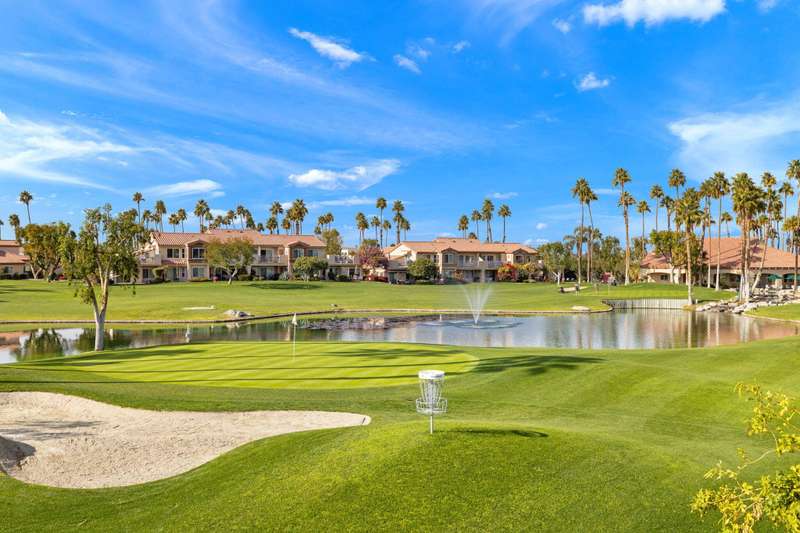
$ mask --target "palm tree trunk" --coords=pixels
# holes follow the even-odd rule
[[[719,203],[718,216],[717,227],[718,231],[717,242],[717,252],[715,284],[715,291],[720,291],[720,267],[721,245],[721,229],[722,207],[722,197],[720,194]]]
[[[587,202],[587,206],[589,215],[590,223],[590,227],[588,247],[587,256],[587,280],[590,284],[592,281],[592,266],[593,250],[594,232],[593,219],[590,202]]]
[[[31,223],[31,217],[29,203],[27,202],[26,201],[27,218],[28,216],[29,226]]]
[[[506,218],[504,215],[503,220],[503,243],[507,242],[506,241]]]
[[[584,204],[585,203],[581,202],[581,216],[580,227],[577,241],[578,271],[578,285],[580,285],[582,281],[582,241],[584,230]]]
[[[655,205],[656,209],[655,216],[655,231],[658,232],[658,220],[659,208],[658,199],[656,199]]]
[[[686,275],[687,291],[688,304],[691,305],[693,304],[692,282],[692,270],[691,249],[691,245],[692,233],[689,229],[689,226],[687,222],[686,241],[687,267]]]
[[[624,207],[625,236],[626,240],[625,259],[625,285],[629,285],[630,258],[630,249],[629,226],[629,222],[627,210],[627,207]]]

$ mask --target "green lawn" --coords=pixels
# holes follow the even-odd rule
[[[322,366],[348,366],[347,375],[327,382],[330,388],[292,388],[188,385],[172,383],[175,372],[190,371],[184,346],[163,354],[148,349],[0,367],[0,390],[43,390],[76,394],[125,406],[180,410],[324,409],[364,413],[374,418],[370,426],[285,435],[248,444],[188,473],[163,481],[118,489],[71,490],[32,486],[0,475],[0,503],[4,531],[274,530],[285,531],[395,531],[416,529],[474,531],[713,531],[714,517],[702,522],[688,512],[693,493],[705,483],[701,474],[718,460],[735,461],[737,447],[748,444],[743,423],[749,408],[732,393],[736,381],[756,381],[769,388],[800,395],[799,361],[800,339],[790,338],[720,348],[652,351],[578,351],[543,349],[491,349],[355,343],[298,343],[298,356],[293,362],[271,344],[190,346],[204,359],[213,353],[219,376],[233,383],[241,368],[236,353],[249,353],[259,364],[258,376],[265,378],[315,370],[329,372]],[[398,380],[393,362],[420,359],[407,369],[464,359],[462,353],[473,357],[472,370],[445,379],[450,408],[433,437],[426,434],[427,422],[413,412],[416,384],[355,388],[346,376],[374,366],[376,379]],[[118,370],[157,369],[165,358],[164,374],[129,383]],[[281,357],[280,368],[263,364]],[[188,378],[206,379],[197,369]],[[776,465],[767,462],[760,467],[767,472]]]
[[[257,316],[284,312],[329,310],[334,305],[346,309],[466,309],[463,291],[475,287],[421,285],[401,286],[378,283],[296,282],[237,282],[229,286],[223,283],[172,283],[136,287],[135,292],[130,288],[116,287],[112,289],[108,318],[114,320],[158,319],[169,320],[182,320],[222,318],[227,309],[241,309]],[[595,289],[588,288],[578,294],[571,293],[561,294],[554,284],[518,284],[497,283],[488,286],[492,292],[486,307],[491,310],[512,310],[565,311],[576,305],[599,309],[606,308],[601,301],[606,298],[685,298],[686,290],[684,286],[650,284]],[[51,283],[30,281],[0,281],[0,320],[92,320],[91,308],[74,297],[74,288],[65,282]],[[729,298],[730,294],[696,287],[696,298],[705,299]],[[211,306],[215,308],[188,310],[183,308]]]
[[[756,309],[748,313],[753,316],[772,318],[787,320],[800,320],[800,304],[792,304],[788,305],[771,307],[764,307]]]

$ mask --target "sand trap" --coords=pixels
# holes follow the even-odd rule
[[[198,412],[152,411],[119,407],[78,397],[42,392],[0,393],[0,469],[12,476],[26,482],[69,488],[95,488],[130,485],[157,480],[182,473],[203,464],[232,449],[254,440],[286,433],[317,429],[365,425],[371,421],[367,416],[348,413],[308,411],[270,411],[207,413]]]

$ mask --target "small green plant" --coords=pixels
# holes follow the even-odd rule
[[[721,515],[720,522],[721,530],[726,532],[747,533],[752,532],[755,525],[767,517],[776,527],[795,532],[800,531],[800,464],[795,464],[784,470],[777,471],[772,475],[764,475],[754,482],[742,480],[742,474],[750,467],[773,455],[779,456],[800,451],[800,430],[795,421],[799,412],[795,399],[783,394],[764,391],[758,384],[739,384],[735,387],[738,393],[754,404],[747,428],[748,436],[770,435],[772,442],[771,447],[752,459],[742,449],[738,449],[739,465],[734,468],[727,468],[720,462],[705,474],[705,478],[723,483],[716,488],[698,490],[690,509],[701,516],[716,509]]]

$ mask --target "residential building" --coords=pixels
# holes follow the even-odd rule
[[[22,246],[15,240],[0,240],[0,277],[6,278],[14,276],[20,276],[29,274],[30,270],[28,257],[24,253]]]
[[[207,280],[224,274],[216,271],[206,261],[206,249],[209,242],[216,240],[224,241],[239,238],[247,239],[254,246],[255,252],[249,272],[254,276],[265,279],[275,279],[285,272],[291,273],[292,265],[297,258],[304,256],[312,256],[325,258],[325,243],[314,235],[296,235],[264,234],[254,230],[231,230],[217,229],[202,233],[186,233],[152,232],[150,240],[141,251],[139,259],[140,264],[138,282],[143,283],[159,278],[169,281]]]
[[[765,245],[763,241],[753,239],[751,242],[750,259],[751,276],[755,275],[763,263],[763,269],[760,281],[761,286],[776,282],[786,282],[792,280],[795,266],[795,256],[789,252]],[[741,253],[743,244],[739,237],[721,238],[719,257],[721,286],[731,288],[738,287],[742,271]],[[648,282],[665,283],[677,283],[685,281],[685,265],[671,265],[668,257],[650,252],[640,264],[640,277]],[[703,245],[705,267],[699,272],[701,281],[705,279],[708,273],[708,262],[712,264],[712,281],[716,275],[717,253],[717,238],[705,238]]]
[[[456,279],[472,282],[484,282],[497,280],[497,271],[502,265],[511,263],[522,264],[537,261],[537,254],[535,249],[519,243],[489,243],[474,239],[439,237],[431,241],[403,241],[396,245],[387,248],[385,252],[388,259],[388,265],[385,271],[389,282],[401,282],[406,280],[408,263],[423,258],[431,260],[438,267],[440,276],[444,279]]]

